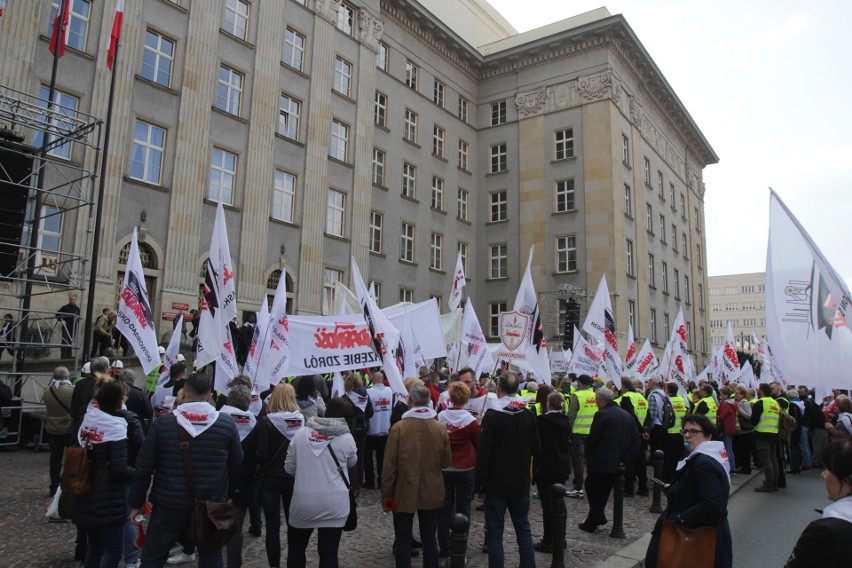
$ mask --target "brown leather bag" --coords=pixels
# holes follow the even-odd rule
[[[714,568],[715,562],[717,530],[713,527],[687,528],[667,518],[663,522],[663,526],[659,546],[657,561],[657,568]]]

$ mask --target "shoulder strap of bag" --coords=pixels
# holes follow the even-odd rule
[[[330,443],[327,447],[337,467],[337,469],[340,474],[348,491],[350,488],[350,484],[343,472],[343,469],[338,460],[336,456]]]
[[[53,387],[52,386],[48,389],[51,394],[64,410],[69,413],[71,412],[70,408],[64,404],[61,400],[56,394]]]
[[[181,450],[183,458],[186,477],[190,495],[193,501],[197,501],[189,453],[189,438],[188,434],[180,424],[176,422],[176,426],[178,431],[178,437],[180,441],[179,446]]]
[[[257,473],[255,477],[258,479],[265,477],[271,468],[274,462],[280,454],[286,445],[288,445],[289,440],[285,436],[285,438],[271,457]]]

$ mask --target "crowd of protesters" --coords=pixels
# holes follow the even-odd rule
[[[515,530],[521,568],[535,567],[537,553],[550,553],[567,543],[557,541],[550,487],[563,483],[570,498],[588,499],[589,513],[578,528],[591,534],[608,523],[605,511],[620,464],[625,466],[624,497],[648,496],[648,453],[660,449],[665,456],[662,480],[681,500],[669,501],[672,516],[690,494],[688,472],[716,470],[694,456],[707,453],[711,439],[728,456],[722,463],[728,476],[763,467],[764,482],[754,490],[770,494],[786,487],[786,476],[824,465],[848,486],[848,468],[835,446],[852,436],[852,401],[839,391],[818,401],[806,387],[784,392],[778,383],[761,384],[756,391],[739,384],[690,386],[688,398],[653,374],[645,383],[624,375],[620,388],[587,375],[559,377],[541,383],[507,370],[477,378],[469,367],[454,373],[426,368],[404,381],[408,396],[392,392],[381,369],[344,372],[343,390],[335,395],[330,376],[291,377],[263,393],[253,392],[251,380],[240,375],[229,382],[227,396],[214,392],[212,372],[188,372],[185,361],[172,365],[166,391],[136,388],[134,374],[104,357],[94,357],[73,381],[66,367],[58,367],[44,395],[50,451],[50,493],[58,491],[65,446],[87,447],[92,491],[74,498],[72,519],[77,529],[76,558],[88,567],[151,567],[196,562],[201,566],[241,567],[244,524],[258,537],[264,524],[266,556],[270,567],[306,567],[310,540],[315,528],[320,568],[336,568],[340,542],[361,489],[380,490],[383,509],[393,515],[395,566],[405,568],[421,553],[425,568],[449,565],[450,523],[455,512],[469,517],[476,501],[485,515],[485,534],[469,536],[481,540],[491,568],[504,566],[504,518],[507,510]],[[197,546],[189,524],[195,502],[231,502],[236,530],[224,546]],[[537,494],[542,511],[543,532],[536,541],[529,523],[530,497]],[[709,514],[721,532],[727,529],[727,490]],[[717,556],[716,566],[731,566],[729,531]],[[144,543],[137,537],[145,519]],[[646,562],[655,566],[653,547]],[[417,515],[419,535],[412,530]],[[837,501],[849,494],[837,491]],[[845,501],[834,510],[845,511]]]

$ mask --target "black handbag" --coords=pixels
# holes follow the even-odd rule
[[[190,495],[193,503],[190,519],[189,539],[200,548],[218,548],[224,546],[234,535],[238,529],[234,514],[232,501],[229,499],[223,502],[200,500],[196,495],[189,453],[189,438],[187,433],[181,426],[177,424],[186,477]]]
[[[354,531],[357,527],[357,504],[351,488],[350,483],[344,474],[343,469],[336,456],[330,444],[327,446],[346,487],[349,492],[349,497],[350,511],[342,530],[348,532]]]

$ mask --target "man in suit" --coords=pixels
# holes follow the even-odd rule
[[[594,532],[598,526],[606,524],[605,508],[617,474],[619,464],[627,463],[636,457],[640,449],[640,438],[634,417],[614,403],[614,395],[608,388],[601,388],[596,393],[596,401],[599,410],[595,414],[585,448],[587,471],[585,490],[589,505],[589,513],[584,522],[579,525],[580,529],[587,532]]]

